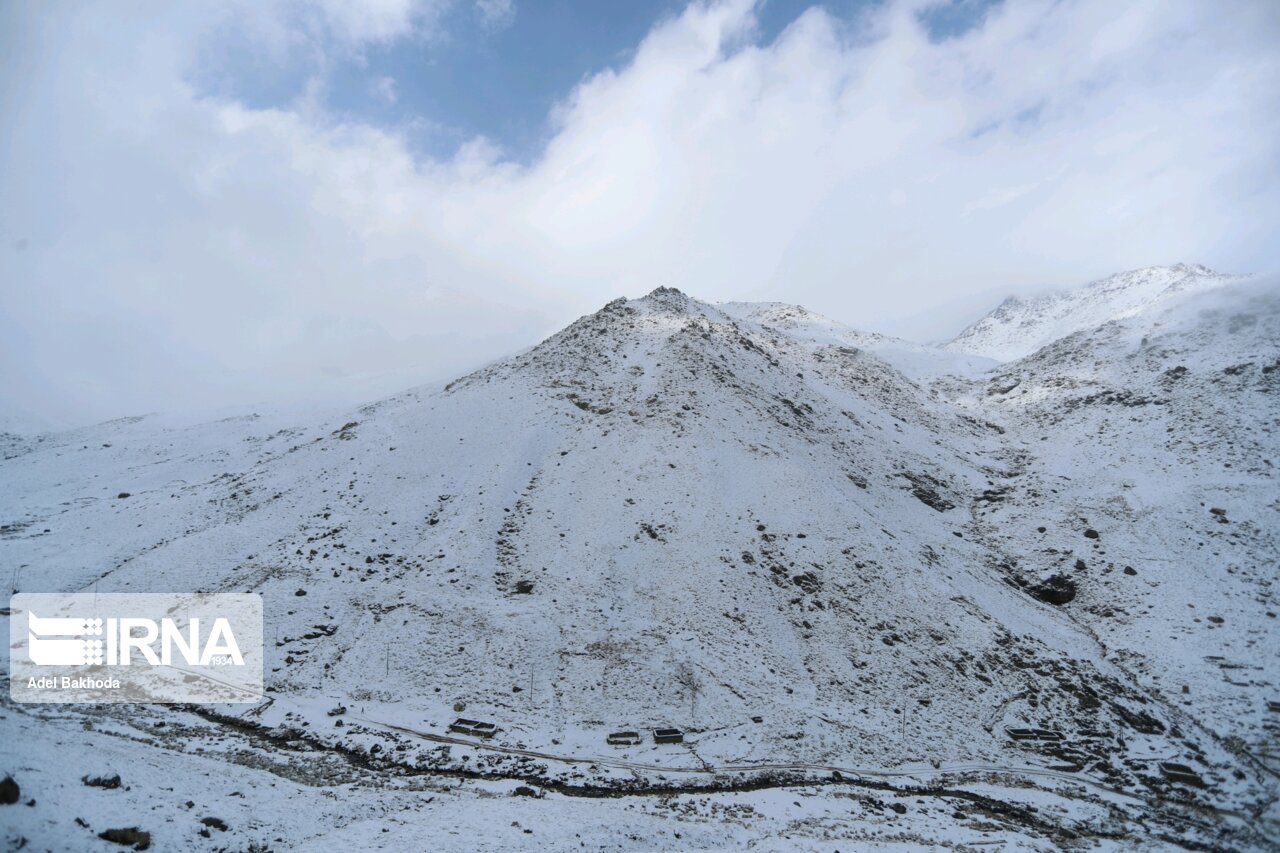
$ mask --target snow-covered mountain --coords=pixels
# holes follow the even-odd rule
[[[715,305],[718,309],[731,317],[778,331],[796,340],[816,346],[834,346],[853,347],[873,355],[915,381],[928,381],[945,375],[976,376],[996,366],[999,362],[992,358],[948,351],[877,333],[856,330],[799,306],[781,303],[759,303],[732,302]]]
[[[1215,272],[1201,265],[1180,263],[1169,267],[1156,266],[1115,274],[1078,289],[1022,299],[1011,295],[995,309],[967,328],[944,346],[952,352],[983,356],[1001,361],[1008,361],[1026,356],[1048,343],[1076,332],[1094,328],[1109,321],[1125,318],[1184,295],[1220,287],[1241,277]]]
[[[1133,276],[1135,290],[1191,290],[1184,300],[1111,296],[1097,283],[1075,302],[1103,319],[1008,365],[856,332],[793,306],[703,303],[670,289],[611,303],[530,350],[441,387],[419,389],[302,427],[254,416],[189,427],[133,419],[12,444],[0,469],[0,551],[21,591],[260,591],[266,603],[269,699],[251,710],[3,707],[3,759],[38,804],[16,811],[15,834],[72,849],[110,819],[146,827],[164,847],[186,843],[208,813],[231,825],[218,839],[238,847],[300,837],[309,849],[388,844],[402,831],[458,830],[433,836],[436,849],[700,848],[750,842],[829,850],[833,843],[982,844],[1049,850],[1080,838],[1122,850],[1142,845],[1261,849],[1276,832],[1276,628],[1280,306],[1274,288],[1197,273]],[[80,775],[134,766],[138,781],[77,825],[53,804],[81,791]],[[607,732],[669,725],[686,730],[684,745],[605,746]],[[447,734],[456,715],[497,722],[501,734],[487,745]],[[55,766],[37,760],[54,740],[86,750]],[[1206,787],[1169,779],[1160,762],[1185,764]],[[239,798],[206,778],[234,764]],[[1050,731],[1050,740],[1013,740],[1009,728]],[[313,785],[345,785],[340,803]]]

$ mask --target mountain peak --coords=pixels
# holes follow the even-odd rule
[[[638,301],[660,311],[675,313],[687,313],[693,300],[679,289],[660,285]]]
[[[1240,278],[1223,274],[1197,263],[1178,263],[1171,266],[1152,266],[1118,273],[1089,283],[1077,289],[1022,299],[1012,296],[1004,300],[999,306],[967,328],[946,345],[946,349],[1008,361],[1023,357],[1062,337],[1143,312],[1158,303],[1188,293],[1225,285]]]
[[[1177,272],[1188,274],[1214,276],[1221,276],[1225,274],[1216,271],[1202,264],[1180,262],[1173,265],[1170,269]]]

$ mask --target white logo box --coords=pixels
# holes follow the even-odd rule
[[[18,703],[253,703],[263,696],[263,612],[261,595],[219,593],[71,594],[19,593],[10,598],[10,695]]]

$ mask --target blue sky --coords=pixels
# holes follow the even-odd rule
[[[0,421],[16,415],[61,425],[142,412],[301,400],[357,402],[442,379],[529,345],[611,300],[673,285],[703,300],[772,300],[799,304],[857,328],[931,340],[954,333],[1007,295],[1078,284],[1122,270],[1187,260],[1231,272],[1280,270],[1280,5],[1271,0],[1004,0],[837,0],[822,6],[788,0],[631,3],[513,0],[138,0],[123,4],[0,2]]]
[[[284,59],[264,56],[254,45],[232,38],[216,46],[192,80],[205,89],[257,107],[282,107],[303,94],[310,80],[322,80],[325,106],[336,114],[353,120],[400,128],[422,156],[449,157],[467,140],[481,136],[500,146],[507,158],[526,164],[535,159],[553,132],[551,110],[582,80],[605,69],[625,66],[647,33],[659,22],[677,16],[687,5],[679,0],[604,2],[597,0],[537,0],[520,4],[500,2],[503,12],[488,18],[476,5],[452,4],[441,14],[436,31],[371,44],[356,52],[325,55],[313,50],[294,50]],[[854,32],[860,16],[874,8],[879,0],[840,0],[819,4],[798,0],[768,0],[759,6],[751,42],[769,44],[804,11],[818,5]],[[970,0],[922,9],[920,16],[934,38],[950,38],[971,28],[996,0]]]

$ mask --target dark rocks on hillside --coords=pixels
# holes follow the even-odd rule
[[[121,785],[121,778],[119,774],[113,774],[109,776],[100,776],[92,777],[87,775],[82,778],[82,783],[87,786],[108,789],[118,789]]]
[[[1162,398],[1148,397],[1128,391],[1121,391],[1107,390],[1083,397],[1065,400],[1063,406],[1066,411],[1073,411],[1083,406],[1090,406],[1095,404],[1108,405],[1115,405],[1127,407],[1141,407],[1151,405],[1168,405],[1170,400]]]
[[[792,582],[807,593],[812,594],[821,590],[823,585],[813,572],[806,572],[797,575],[792,578]]]
[[[1084,536],[1087,538],[1096,540],[1100,538],[1100,534],[1094,529],[1091,528],[1084,531]]]
[[[108,829],[98,834],[101,839],[125,846],[132,846],[134,850],[140,851],[149,849],[151,840],[150,833],[136,827]]]
[[[1043,602],[1055,605],[1061,605],[1071,602],[1075,598],[1077,590],[1076,584],[1068,578],[1060,574],[1055,574],[1040,583],[1030,587],[1029,591],[1032,596]]]
[[[534,589],[534,582],[529,580],[520,580],[516,582],[514,589],[515,593],[520,594],[531,594]]]
[[[639,532],[633,537],[634,541],[643,541],[642,536],[647,536],[648,539],[667,544],[666,533],[670,532],[669,526],[665,524],[657,524],[641,523]]]
[[[1108,704],[1111,709],[1120,719],[1124,725],[1143,734],[1159,734],[1165,731],[1165,725],[1145,711],[1134,711],[1117,702],[1113,702]]]
[[[814,409],[811,405],[805,402],[797,403],[787,398],[779,397],[780,402],[788,409],[800,426],[805,427],[812,426],[813,422]]]
[[[912,494],[919,500],[939,512],[943,512],[954,508],[955,504],[941,495],[940,490],[945,488],[945,484],[938,480],[927,475],[905,472],[900,475],[909,481],[912,485]]]
[[[6,775],[3,780],[0,780],[0,805],[11,805],[17,803],[20,797],[20,788],[16,781],[10,776]]]
[[[689,306],[689,297],[677,288],[664,286],[659,286],[649,293],[645,298],[656,304],[671,310],[680,311],[687,310]]]
[[[570,392],[565,397],[581,410],[600,415],[606,415],[612,412],[612,407],[598,406],[582,398],[578,394]]]

